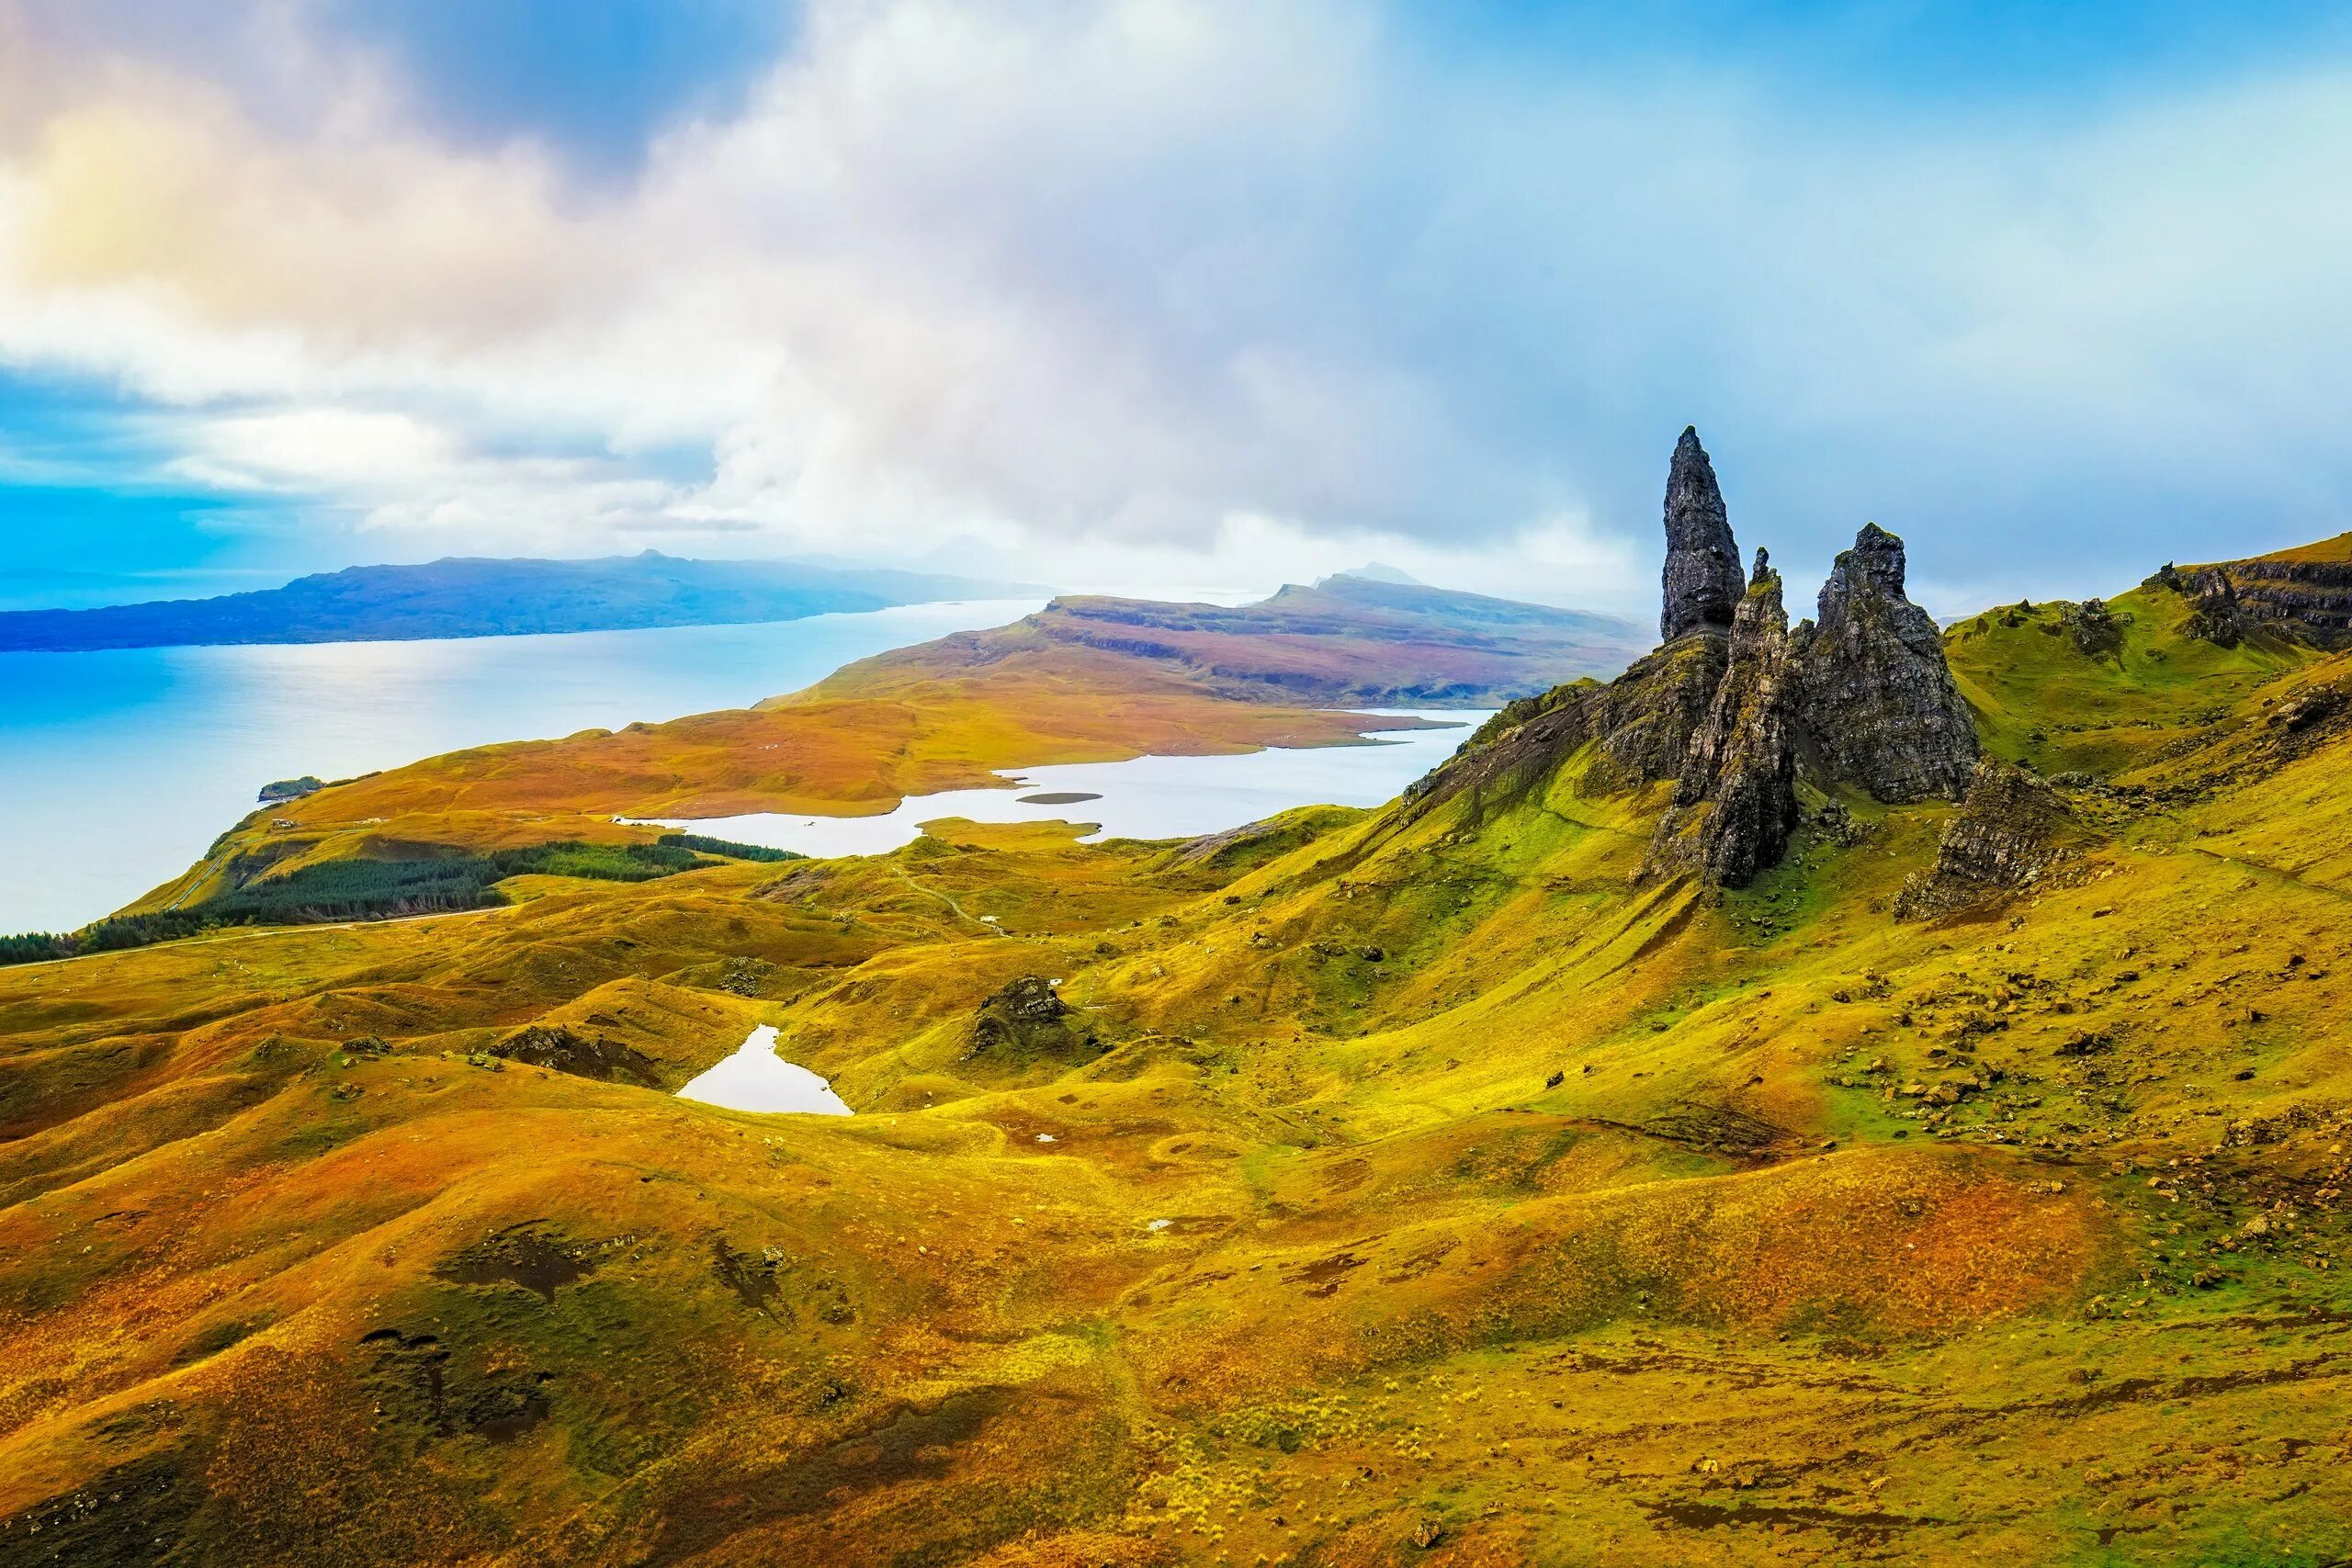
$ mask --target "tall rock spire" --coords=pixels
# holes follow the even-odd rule
[[[1664,522],[1668,550],[1663,576],[1662,640],[1670,641],[1704,626],[1729,627],[1747,587],[1714,470],[1693,426],[1685,428],[1673,453],[1665,499]]]
[[[1980,752],[1972,717],[1947,665],[1939,631],[1931,616],[1905,596],[1905,550],[1901,539],[1873,524],[1865,525],[1851,548],[1839,555],[1818,600],[1818,624],[1796,661],[1803,718],[1832,778],[1860,785],[1889,804],[1962,796],[1968,787]]]
[[[1754,573],[1737,605],[1728,642],[1727,668],[1713,697],[1706,723],[1691,737],[1672,804],[1656,826],[1645,867],[1647,875],[1693,872],[1717,886],[1746,886],[1759,871],[1779,863],[1799,818],[1788,625],[1780,579],[1759,549]]]

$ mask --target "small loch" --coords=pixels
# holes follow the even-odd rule
[[[694,820],[663,818],[659,825],[823,858],[888,853],[915,840],[926,822],[956,818],[993,824],[1066,819],[1089,826],[1088,839],[1183,839],[1216,833],[1306,805],[1380,806],[1451,755],[1488,712],[1453,710],[1369,710],[1362,745],[1272,749],[1230,755],[1140,757],[1122,761],[1038,766],[1006,774],[1011,788],[960,790],[906,798],[888,813],[859,817],[766,813]],[[1382,730],[1383,717],[1437,721],[1445,728]]]
[[[676,1092],[679,1098],[741,1111],[837,1115],[853,1115],[852,1109],[833,1092],[825,1077],[777,1056],[775,1048],[779,1032],[775,1026],[762,1025],[754,1028],[736,1052],[696,1077]]]

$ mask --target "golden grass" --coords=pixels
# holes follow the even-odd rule
[[[1959,629],[1953,654],[1996,744],[2143,788],[2071,787],[2088,847],[2066,876],[1962,920],[1901,925],[1887,909],[1951,809],[1870,807],[1851,845],[1802,832],[1790,861],[1736,895],[1631,885],[1657,798],[1585,798],[1570,769],[1508,809],[1301,813],[1259,843],[1204,855],[1076,842],[1069,829],[951,824],[889,857],[708,869],[637,886],[542,881],[514,908],[402,924],[231,933],[0,976],[0,1559],[134,1562],[161,1537],[187,1560],[325,1562],[2323,1562],[2352,1550],[2343,1337],[2352,961],[2338,835],[2352,732],[2269,725],[2279,702],[2347,670],[2285,648],[2211,654],[2130,596],[2122,658],[2096,661],[2032,624]],[[483,1055],[531,1021],[601,1030],[684,1075],[766,1021],[865,1113],[850,1120],[741,1114]],[[652,778],[680,732],[481,754],[347,787],[495,823],[570,745],[596,783]],[[925,727],[915,772],[1046,735],[1066,708],[1008,713],[1006,674],[846,706]],[[974,1009],[1019,976],[1048,976],[1107,1049],[1086,1059],[1000,1061],[971,1049]],[[775,708],[757,722],[806,726],[829,699]],[[1186,734],[1242,736],[1210,710]]]

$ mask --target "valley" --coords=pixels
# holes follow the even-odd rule
[[[1746,564],[1695,431],[1669,471],[1661,638],[1627,668],[1489,622],[1435,651],[1350,626],[1083,603],[866,661],[760,709],[451,753],[266,807],[132,914],[232,896],[309,916],[296,877],[393,878],[457,856],[493,866],[501,905],[446,918],[242,927],[0,971],[0,1562],[1114,1564],[2333,1562],[2352,1551],[2348,1003],[2352,1005],[2352,671],[2324,617],[2223,568],[2159,571],[2103,599],[1996,607],[1940,629],[1906,598],[1905,541],[1870,525],[1796,626],[1766,556]],[[708,842],[638,881],[607,874],[662,846],[612,818],[865,808],[1050,762],[1353,741],[1360,721],[1328,705],[1432,698],[1502,709],[1393,803],[1300,808],[1184,841],[1083,840],[1075,823],[942,821],[888,854],[785,862]],[[767,1116],[676,1096],[763,1029],[854,1114]]]

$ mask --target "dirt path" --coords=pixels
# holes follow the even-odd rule
[[[940,890],[926,886],[917,882],[901,867],[893,865],[891,869],[899,879],[915,891],[938,899],[944,904],[959,918],[978,926],[991,935],[1005,936],[1010,934],[994,922],[972,915],[955,899]]]

